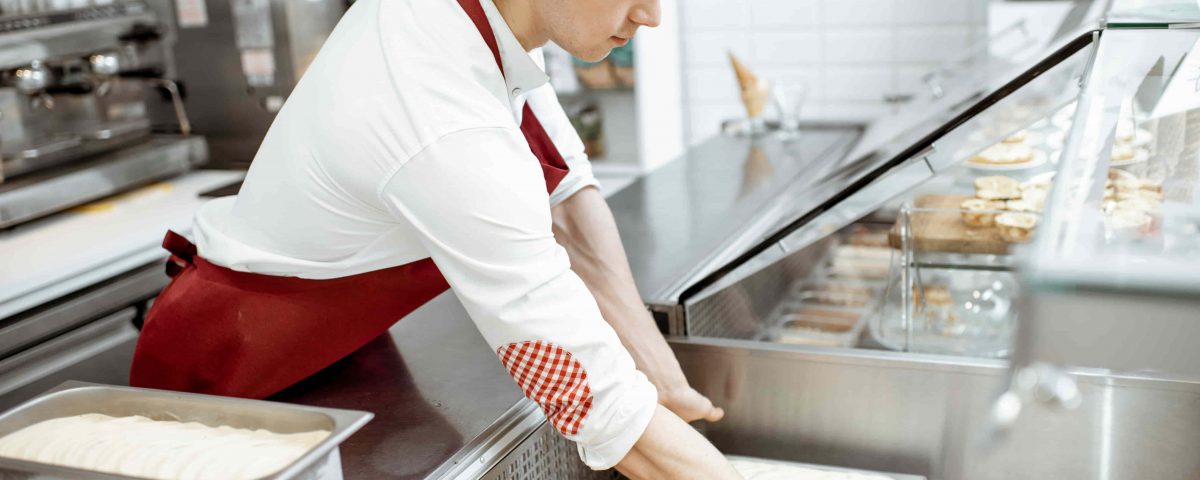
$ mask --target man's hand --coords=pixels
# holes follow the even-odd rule
[[[572,268],[584,282],[595,298],[605,320],[612,326],[639,368],[658,389],[660,403],[687,422],[699,420],[716,421],[724,416],[723,410],[715,407],[709,399],[690,387],[676,358],[643,304],[637,289],[610,210],[596,188],[585,188],[553,208],[554,233],[557,241],[567,250]]]
[[[666,407],[686,422],[701,420],[716,422],[723,418],[725,410],[714,406],[709,399],[689,386],[678,387],[667,391],[659,390],[659,403]]]

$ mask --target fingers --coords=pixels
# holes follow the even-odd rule
[[[723,409],[719,407],[713,407],[708,414],[704,419],[709,422],[716,422],[720,420],[724,417],[725,413]]]

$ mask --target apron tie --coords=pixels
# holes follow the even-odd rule
[[[186,268],[193,265],[193,258],[197,252],[196,246],[186,238],[173,231],[168,231],[163,241],[162,246],[172,254],[166,263],[166,271],[167,275],[173,278],[175,277]]]

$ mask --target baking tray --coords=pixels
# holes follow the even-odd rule
[[[892,473],[863,470],[829,466],[760,458],[754,457],[731,455],[725,455],[728,460],[738,460],[769,464],[797,467],[834,472],[852,473],[866,475],[875,475],[894,480],[926,480],[925,476]]]
[[[255,400],[129,387],[121,387],[73,381],[68,381],[0,415],[0,437],[44,420],[89,413],[97,413],[118,417],[140,415],[153,419],[203,423],[212,426],[226,425],[239,428],[264,429],[279,433],[293,433],[316,430],[329,430],[331,434],[289,466],[261,480],[342,478],[338,445],[372,419],[374,415],[368,412],[304,406]],[[126,476],[5,458],[0,458],[0,477],[6,480],[27,478],[114,479],[132,478]]]

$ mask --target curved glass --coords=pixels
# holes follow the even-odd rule
[[[907,132],[873,147],[874,153],[850,157],[831,172],[812,172],[824,180],[790,189],[782,202],[809,206],[803,225],[785,234],[724,278],[687,301],[688,336],[750,339],[821,346],[854,347],[1001,358],[1010,354],[1019,294],[1012,254],[1037,231],[1034,224],[1003,227],[995,220],[1006,215],[1036,223],[1043,202],[1024,198],[1021,184],[1042,185],[1040,180],[1053,173],[1071,121],[1071,107],[1081,92],[1081,82],[1094,51],[1090,35],[1073,49],[1041,63],[982,97],[967,99],[912,121]],[[811,205],[819,198],[829,198],[822,206]]]
[[[1042,277],[1098,285],[1123,285],[1134,288],[1200,290],[1200,80],[1200,32],[1193,30],[1144,31],[1138,30],[1105,31],[1087,89],[1080,102],[1074,129],[1058,177],[1062,179],[1054,192],[1046,237],[1039,245],[1031,268]]]

